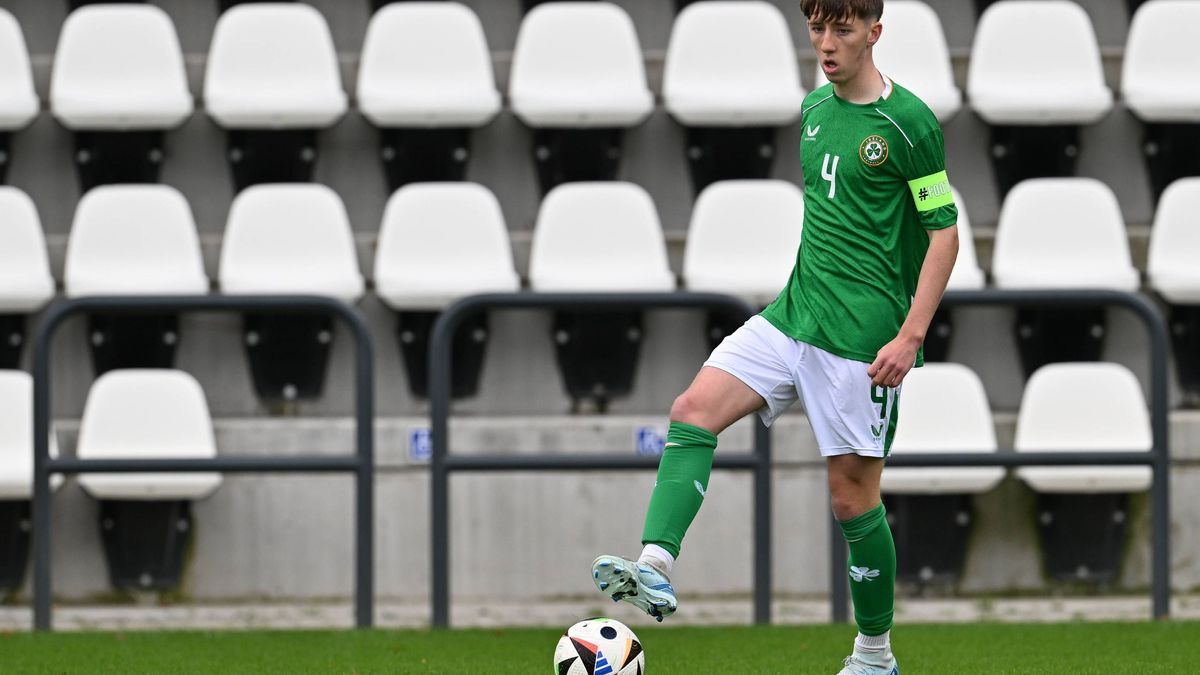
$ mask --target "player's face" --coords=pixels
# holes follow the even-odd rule
[[[865,63],[870,48],[878,38],[881,31],[881,26],[878,21],[870,21],[860,18],[845,18],[831,19],[820,17],[810,19],[808,24],[809,34],[823,72],[828,80],[836,84],[844,83],[854,79]]]

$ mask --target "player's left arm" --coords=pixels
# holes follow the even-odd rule
[[[924,340],[935,311],[940,303],[956,259],[959,246],[957,226],[953,225],[942,229],[929,230],[930,243],[920,272],[914,297],[907,316],[896,337],[879,350],[875,360],[867,370],[874,386],[897,387],[915,363],[917,352]]]
[[[927,231],[930,241],[919,275],[916,289],[907,316],[895,338],[881,348],[867,371],[874,386],[894,387],[899,385],[913,366],[930,324],[943,295],[958,253],[957,213],[945,168],[944,148],[941,130],[936,127],[912,147],[905,172],[919,221]]]

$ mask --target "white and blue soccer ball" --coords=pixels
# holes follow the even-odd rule
[[[591,618],[579,622],[567,629],[558,642],[554,656],[555,674],[560,675],[645,675],[645,654],[637,637],[628,627],[618,621],[606,618]]]

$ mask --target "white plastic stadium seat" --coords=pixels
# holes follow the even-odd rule
[[[65,291],[68,296],[146,294],[207,294],[210,280],[205,275],[197,230],[186,198],[175,188],[165,185],[104,185],[90,190],[79,200],[68,244],[64,268]]]
[[[1044,366],[1034,373],[1027,383],[1020,407],[1014,444],[1018,452],[1057,451],[1149,451],[1152,447],[1151,424],[1141,388],[1135,376],[1125,367],[1112,363],[1061,363]],[[1020,467],[1016,474],[1038,492],[1065,493],[1137,492],[1148,489],[1152,480],[1151,468],[1147,466],[1071,466],[1067,467]]]
[[[4,225],[0,230],[0,313],[26,313],[38,310],[54,296],[55,283],[51,274],[46,245],[39,216],[33,201],[20,189],[8,186],[0,186],[0,221]]]
[[[500,111],[501,99],[494,80],[491,56],[480,20],[469,7],[456,3],[434,2],[405,2],[386,5],[374,14],[369,24],[362,52],[357,89],[358,104],[364,115],[378,127],[472,127],[486,125]]]
[[[959,237],[959,248],[955,264],[947,284],[947,290],[979,290],[984,288],[986,284],[986,277],[978,262],[972,230],[966,205],[960,193],[952,186],[952,191],[958,212],[957,226]]]
[[[9,11],[0,8],[0,130],[11,131],[23,128],[35,117],[39,109],[39,101],[35,91],[29,55],[20,25]]]
[[[804,97],[796,60],[796,51],[784,16],[774,5],[758,0],[741,1],[714,1],[691,4],[680,13],[674,24],[665,63],[663,93],[667,110],[683,124],[695,126],[780,126],[792,123],[799,115]]]
[[[901,411],[891,453],[995,452],[997,448],[993,419],[983,383],[975,372],[963,365],[954,363],[929,363],[920,368],[914,369],[906,376],[901,396]],[[881,489],[888,494],[946,494],[981,493],[993,489],[1004,477],[1003,467],[886,467],[882,475]]]
[[[0,500],[26,500],[31,498],[33,483],[33,379],[27,372],[12,370],[0,370]],[[49,449],[52,456],[58,456],[57,436],[51,431],[49,437]],[[62,482],[62,474],[51,474],[51,486],[57,488]]]
[[[533,235],[529,272],[532,290],[543,292],[646,292],[675,290],[675,280],[669,268],[663,233],[655,206],[649,194],[636,184],[620,182],[580,182],[561,185],[550,192],[542,202]]]
[[[333,125],[347,110],[347,96],[342,87],[337,57],[328,25],[318,10],[303,3],[249,3],[235,6],[224,12],[217,21],[210,48],[204,86],[205,106],[210,116],[224,128],[323,128]]]
[[[785,285],[795,264],[803,223],[803,193],[792,183],[775,180],[737,180],[714,183],[703,191],[696,202],[687,234],[683,263],[683,283],[688,290],[727,293],[743,297],[749,304],[762,306],[771,302]]]
[[[76,454],[80,459],[159,459],[212,458],[217,455],[213,429],[203,389],[192,376],[182,371],[163,369],[112,370],[98,378],[89,391],[81,423]],[[200,499],[211,495],[223,480],[219,473],[161,473],[81,474],[78,482],[93,498],[109,500],[179,500]]]
[[[349,302],[359,300],[365,287],[358,265],[353,236],[344,203],[332,189],[320,184],[268,184],[249,187],[238,194],[231,206],[220,258],[219,279],[222,292],[230,294],[311,294],[331,296]]]
[[[1133,292],[1139,287],[1139,275],[1131,260],[1126,230],[1119,205],[1111,189],[1101,182],[1090,178],[1047,178],[1022,181],[1009,192],[1002,206],[995,239],[992,270],[997,288],[1111,289]]]
[[[1192,0],[1151,0],[1138,8],[1131,22],[1124,56],[1121,83],[1122,94],[1127,104],[1142,120],[1152,122],[1200,122],[1200,52],[1195,48],[1193,30],[1200,20],[1200,4]]]
[[[1003,0],[989,6],[980,18],[971,52],[967,88],[972,107],[987,123],[999,125],[1067,125],[1095,123],[1110,111],[1113,104],[1112,93],[1105,84],[1100,52],[1090,19],[1082,7],[1068,0]]]
[[[188,87],[181,49],[172,20],[161,8],[147,4],[105,4],[85,6],[70,13],[63,24],[55,56],[50,88],[50,101],[53,114],[65,127],[74,130],[144,130],[173,128],[183,123],[193,112],[194,102]]]
[[[1196,218],[1200,211],[1200,178],[1185,178],[1172,183],[1163,193],[1159,201],[1151,234],[1147,270],[1150,286],[1172,304],[1200,304],[1200,249],[1200,230]]]
[[[915,0],[888,0],[881,22],[884,27],[883,35],[873,49],[873,61],[881,71],[895,82],[911,91],[927,104],[941,122],[949,121],[962,107],[962,93],[955,83],[952,64],[942,25],[936,12],[923,2]],[[816,86],[822,86],[828,81],[818,63],[816,74]]]
[[[513,56],[509,93],[513,111],[527,125],[534,127],[628,127],[637,125],[649,116],[654,106],[654,98],[647,85],[642,52],[633,22],[624,10],[610,2],[554,2],[537,6],[525,16],[518,34]]]
[[[378,241],[374,270],[377,293],[392,309],[440,309],[459,297],[483,292],[512,292],[519,289],[520,280],[515,270],[507,228],[497,199],[486,187],[472,183],[425,183],[408,185],[393,194],[385,209]]]

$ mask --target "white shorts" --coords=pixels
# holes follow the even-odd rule
[[[802,400],[823,457],[850,454],[881,458],[887,456],[898,419],[898,404],[901,387],[889,388],[873,386],[867,372],[869,364],[841,357],[806,343],[788,337],[759,315],[755,315],[718,345],[704,364],[732,374],[760,395],[767,404],[757,412],[767,427],[798,399]]]

